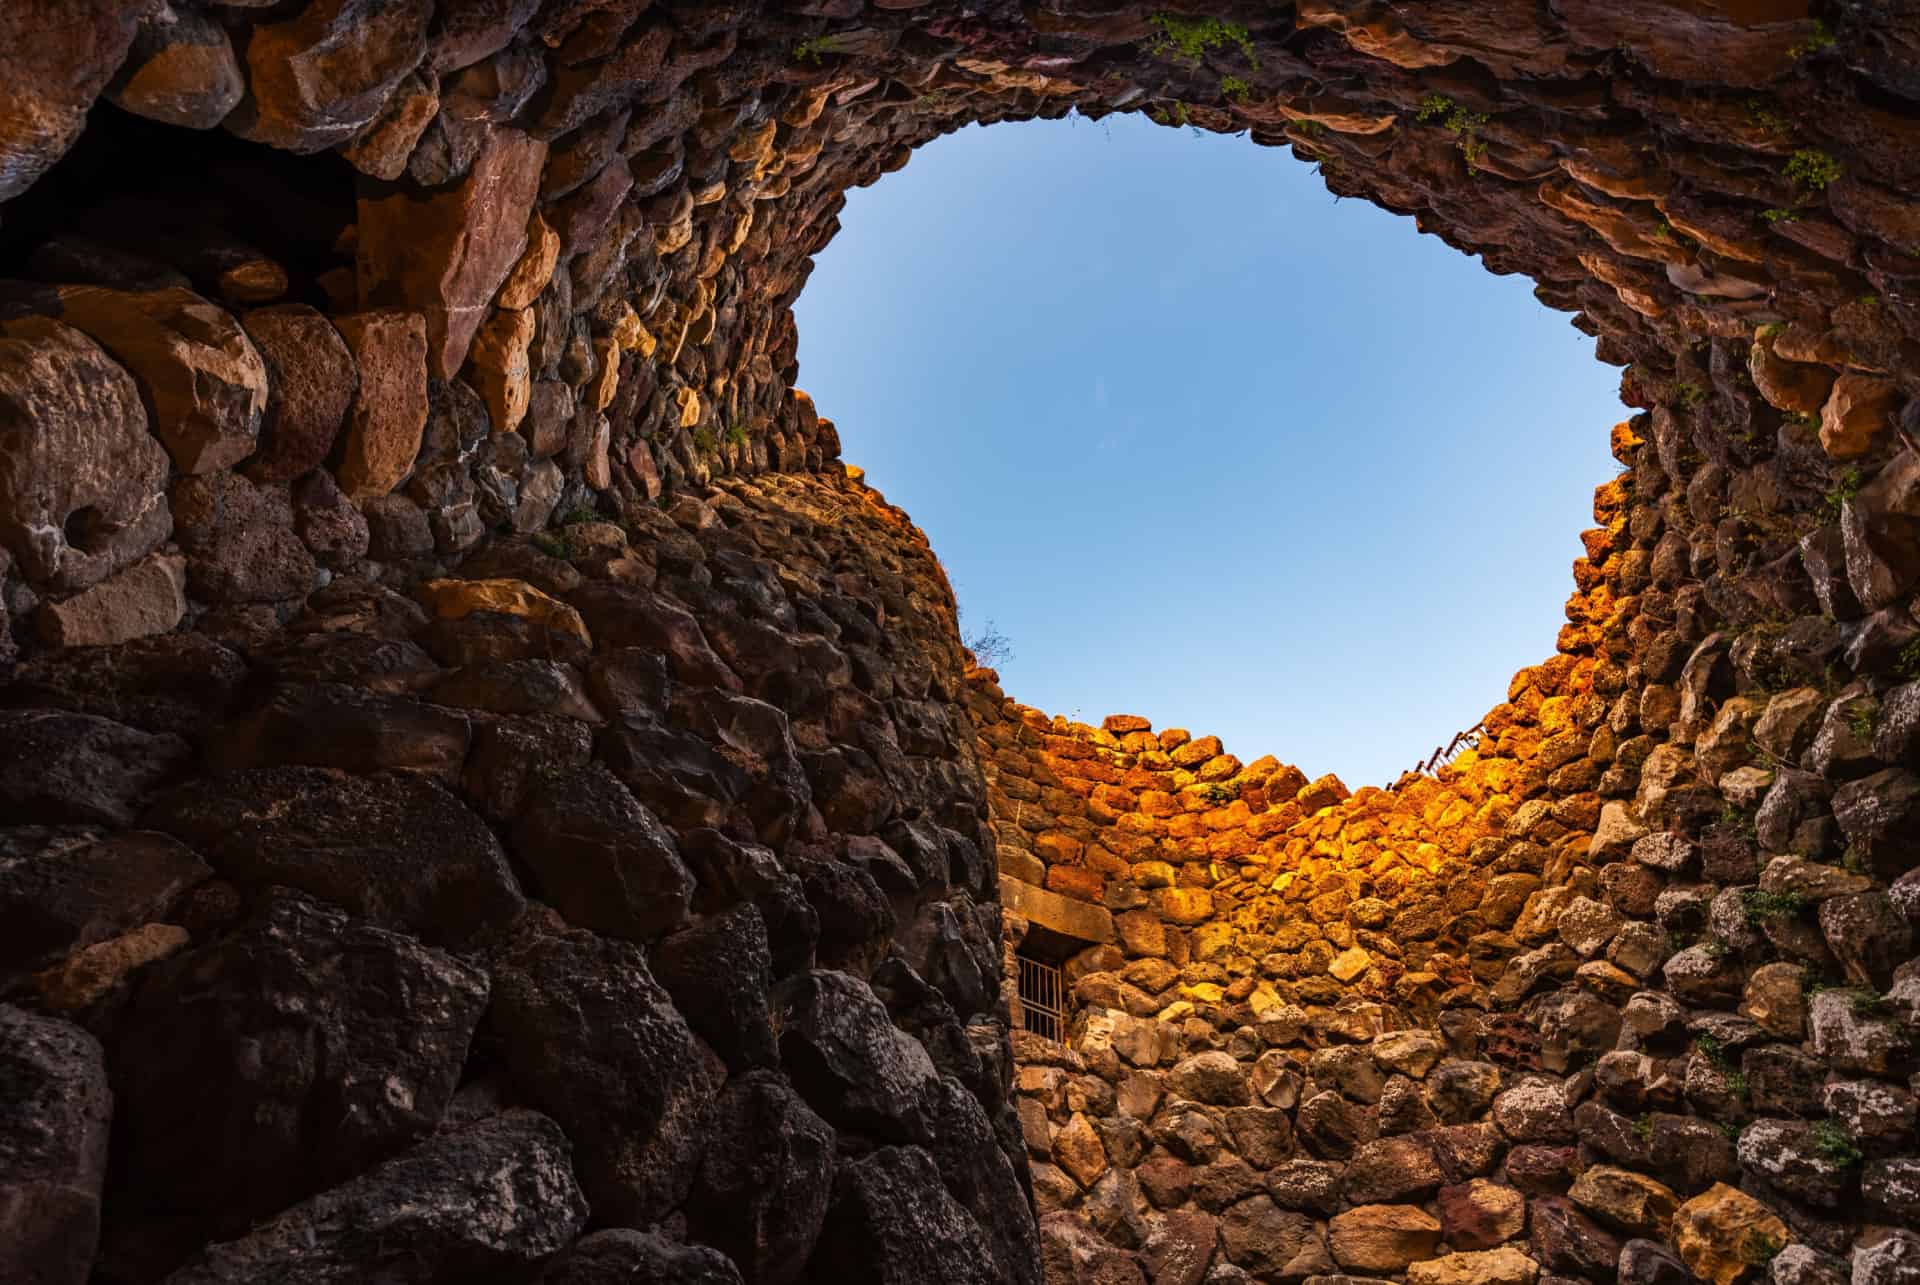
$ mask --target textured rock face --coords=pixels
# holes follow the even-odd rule
[[[153,436],[133,378],[81,332],[41,317],[0,322],[0,493],[0,534],[21,578],[38,588],[79,589],[95,583],[154,549],[169,533],[172,521],[164,497],[167,472],[166,451]]]
[[[1184,14],[1149,9],[414,0],[50,5],[27,0],[0,14],[0,726],[0,1275],[37,1281],[1173,1282],[1395,1278],[1422,1285],[1907,1280],[1915,1262],[1914,1047],[1920,843],[1920,468],[1913,453],[1920,44],[1901,5],[1305,1]],[[1598,489],[1555,657],[1520,674],[1452,765],[1362,790],[1131,715],[1085,727],[1014,704],[961,653],[948,584],[918,531],[839,462],[838,434],[797,388],[792,303],[852,184],[870,182],[958,123],[1062,116],[1136,110],[1313,159],[1337,195],[1368,197],[1535,286],[1624,369],[1617,477]],[[1040,1039],[1009,984],[1017,951],[1051,953],[1067,987],[1065,1040]],[[132,165],[56,167],[85,127]],[[69,229],[75,191],[112,217]]]
[[[98,1041],[71,1024],[0,1005],[0,1087],[5,1090],[0,1109],[0,1264],[9,1280],[76,1284],[88,1280],[99,1234],[101,1190],[113,1104]]]

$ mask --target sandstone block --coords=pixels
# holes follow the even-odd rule
[[[435,379],[450,379],[465,362],[472,341],[498,291],[527,248],[529,224],[547,145],[517,130],[503,128],[492,131],[463,181],[425,197],[410,191],[363,195],[359,209],[358,288],[362,308],[402,308],[424,315],[426,365]]]
[[[174,288],[145,292],[120,291],[85,285],[59,288],[60,319],[91,336],[132,373],[153,413],[153,429],[182,473],[204,473],[229,467],[252,455],[268,400],[267,369],[258,351],[232,315],[190,291]]]
[[[149,553],[168,536],[172,521],[164,495],[169,467],[167,453],[148,431],[148,416],[132,375],[81,331],[43,317],[0,321],[0,544],[13,555],[18,572],[35,585],[70,591],[94,584]]]
[[[181,557],[155,554],[67,600],[43,603],[36,618],[42,640],[53,646],[108,646],[173,630],[185,615],[186,562]]]
[[[349,409],[344,447],[338,473],[340,488],[348,498],[358,500],[389,493],[408,475],[418,454],[429,411],[426,319],[417,312],[380,311],[358,313],[335,319],[359,369],[360,379]]]
[[[1755,1199],[1724,1183],[1716,1183],[1710,1190],[1680,1205],[1673,1218],[1673,1244],[1690,1272],[1713,1285],[1731,1285],[1749,1270],[1757,1249],[1779,1249],[1793,1240],[1786,1224]]]
[[[246,473],[258,482],[290,481],[320,466],[330,453],[352,403],[360,377],[351,351],[334,326],[319,312],[302,304],[286,304],[247,312],[241,322],[267,365],[270,389],[258,450],[247,466]]]

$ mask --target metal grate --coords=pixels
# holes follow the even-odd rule
[[[1018,1020],[1020,1027],[1050,1041],[1062,1042],[1064,1033],[1064,982],[1061,968],[1023,955],[1017,955],[1019,1004]]]
[[[1470,749],[1477,749],[1485,734],[1484,722],[1455,735],[1447,745],[1437,748],[1429,758],[1417,764],[1388,787],[1389,791],[1396,790],[1409,783],[1410,778],[1433,775],[1440,767],[1448,765],[1461,754]]]

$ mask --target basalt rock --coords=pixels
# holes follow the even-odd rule
[[[113,1102],[100,1045],[92,1036],[70,1024],[0,1004],[0,1084],[7,1091],[0,1099],[0,1264],[9,1279],[56,1285],[78,1285],[89,1278],[100,1231],[102,1191]]]
[[[582,1187],[600,1219],[627,1225],[661,1220],[684,1200],[692,1186],[706,1139],[708,1115],[725,1075],[720,1061],[691,1031],[634,946],[576,930],[561,936],[522,936],[497,960],[487,1026],[504,1047],[509,1075],[521,1093],[560,1122],[575,1142]]]
[[[58,1280],[260,1279],[1205,1282],[1399,1276],[1418,1283],[1655,1280],[1904,1280],[1916,1201],[1910,1087],[1920,813],[1911,597],[1920,580],[1914,289],[1917,44],[1900,6],[1328,3],[1174,12],[836,1],[772,8],[503,0],[50,6],[29,1],[0,15],[0,390],[0,803],[0,987],[101,1033],[68,1078],[127,1085],[107,1164],[109,1245],[95,1256],[96,1157],[0,1193],[0,1244]],[[1130,714],[1085,724],[1018,705],[962,649],[950,585],[919,530],[840,460],[840,434],[797,387],[794,302],[848,192],[964,123],[1135,111],[1311,161],[1334,194],[1370,199],[1533,286],[1623,370],[1616,475],[1598,488],[1553,657],[1520,672],[1452,758],[1361,789]],[[380,1098],[376,1041],[409,1063]]]
[[[168,1285],[226,1285],[266,1279],[296,1279],[332,1283],[385,1279],[417,1285],[475,1275],[506,1279],[526,1275],[569,1244],[586,1220],[586,1206],[570,1170],[568,1140],[550,1119],[530,1111],[512,1111],[430,1137],[412,1149],[286,1211],[241,1238],[219,1243],[165,1278]]]
[[[216,943],[190,950],[148,970],[120,1030],[118,1053],[139,1070],[118,1086],[130,1179],[154,1191],[178,1231],[191,1218],[203,1239],[228,1237],[330,1184],[346,1180],[432,1131],[450,1099],[487,997],[486,975],[444,953],[281,889],[245,925]],[[234,1158],[230,1164],[208,1167],[197,1162],[210,1148]]]

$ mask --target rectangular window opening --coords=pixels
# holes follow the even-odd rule
[[[1016,955],[1018,970],[1018,1026],[1049,1041],[1059,1043],[1065,1040],[1065,988],[1062,970],[1056,965],[1021,953]]]

